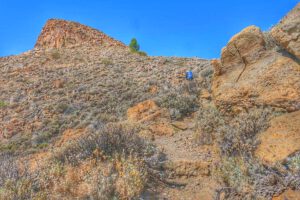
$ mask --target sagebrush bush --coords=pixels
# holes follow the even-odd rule
[[[224,190],[226,194],[226,199],[269,199],[272,197],[281,193],[288,188],[300,188],[300,174],[296,167],[298,162],[298,155],[296,154],[283,163],[280,162],[273,166],[266,166],[253,156],[253,153],[258,143],[257,139],[257,135],[268,127],[270,119],[281,113],[266,109],[254,109],[246,113],[242,113],[234,117],[235,118],[226,117],[223,125],[218,128],[216,137],[223,157],[215,171],[218,177],[221,177],[226,186]]]
[[[139,157],[130,155],[129,157],[127,156],[120,155],[114,162],[116,170],[118,173],[118,178],[116,182],[116,190],[121,198],[126,199],[131,199],[138,196],[141,194],[148,181],[148,172],[147,167],[144,160],[141,160]]]
[[[299,172],[300,174],[300,152],[295,153],[293,156],[292,156],[287,159],[286,163],[285,163],[288,168],[295,172]]]
[[[223,180],[226,188],[231,188],[231,190],[227,190],[226,199],[235,199],[232,195],[240,197],[236,199],[269,199],[275,195],[277,195],[284,191],[288,185],[295,185],[294,180],[288,175],[273,168],[265,166],[258,161],[258,160],[237,156],[232,157],[224,156],[218,166],[216,167],[215,174]]]
[[[15,157],[11,154],[4,153],[0,153],[0,200],[8,200],[25,199],[33,199],[34,196],[35,198],[33,187],[34,189],[35,184],[34,183],[34,177],[27,172],[26,166],[23,166],[23,170],[21,170],[20,166],[19,166]]]
[[[113,124],[109,124],[109,125],[102,127],[96,132],[87,135],[79,139],[72,143],[68,144],[60,150],[56,152],[55,157],[58,161],[65,163],[66,162],[70,164],[75,165],[81,161],[91,156],[95,151],[99,151],[103,156],[108,157],[112,157],[116,155],[124,154],[126,156],[132,155],[136,155],[140,157],[146,156],[153,153],[153,147],[142,139],[138,137],[135,130],[131,128],[127,128],[122,125]]]
[[[248,170],[246,165],[244,161],[241,157],[230,157],[224,156],[218,166],[216,168],[215,175],[222,178],[226,185],[240,192],[242,191],[240,190],[246,190],[249,186],[250,181],[250,177],[248,175]]]
[[[230,156],[236,155],[251,156],[253,152],[256,148],[258,143],[257,138],[256,139],[257,134],[263,131],[268,127],[271,114],[270,110],[255,109],[247,113],[242,113],[234,118],[229,122],[220,127],[218,131],[218,140],[221,151],[224,154]]]
[[[3,107],[5,107],[7,105],[6,102],[2,101],[0,101],[0,108]]]
[[[61,54],[56,50],[55,50],[51,52],[51,57],[56,60],[60,59],[61,58]]]
[[[158,104],[162,107],[168,108],[172,119],[180,119],[196,111],[198,107],[197,98],[196,96],[192,95],[186,95],[174,92],[171,92],[167,94],[158,99]]]
[[[196,143],[204,145],[212,144],[214,139],[216,138],[216,133],[219,128],[219,127],[224,125],[224,118],[217,108],[212,106],[206,107],[200,106],[199,110],[197,112],[197,116],[196,120],[197,130],[194,137],[196,142]]]
[[[89,199],[132,199],[136,198],[141,194],[148,182],[148,174],[149,166],[146,162],[146,158],[153,154],[155,150],[153,146],[150,145],[136,135],[136,130],[127,126],[118,124],[107,124],[109,125],[99,127],[97,132],[84,135],[79,139],[74,142],[68,143],[52,152],[53,156],[44,161],[46,164],[32,171],[27,170],[24,164],[20,165],[16,157],[11,154],[0,154],[0,200],[31,199],[62,199],[60,198],[72,199],[77,198],[76,185],[83,181],[87,184],[91,185],[91,190],[84,196]],[[88,172],[79,178],[76,174],[72,175],[72,169],[84,167],[86,165],[92,165]],[[107,171],[108,167],[109,173]]]

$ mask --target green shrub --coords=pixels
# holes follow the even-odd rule
[[[58,60],[61,56],[59,52],[57,50],[53,50],[55,51],[51,52],[51,55],[52,59]]]
[[[138,54],[142,56],[147,56],[147,53],[142,51],[139,51]]]
[[[138,52],[140,48],[140,46],[137,41],[136,38],[132,38],[132,39],[129,45],[131,51],[134,52]]]
[[[7,105],[6,102],[2,101],[0,101],[0,108],[3,107],[5,107]]]
[[[102,59],[102,62],[100,62],[106,66],[109,66],[113,64],[113,63],[110,59],[106,58]]]
[[[137,41],[136,38],[133,38],[130,43],[129,46],[130,50],[132,53],[136,53],[140,55],[141,56],[147,56],[147,53],[142,51],[140,51],[140,46]]]

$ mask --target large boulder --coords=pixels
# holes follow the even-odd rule
[[[265,41],[263,35],[261,31],[258,27],[254,26],[249,26],[231,38],[226,47],[223,48],[221,54],[222,70],[228,71],[237,67],[243,67],[243,66],[257,61],[264,52],[265,50]]]
[[[282,19],[279,24],[272,28],[271,33],[271,34],[278,43],[289,52],[295,56],[299,59],[300,59],[300,3],[298,3],[296,7],[290,12],[289,12],[287,16]]]
[[[283,161],[290,155],[300,150],[300,111],[291,113],[285,114],[271,120],[271,126],[264,132],[259,136],[260,143],[255,153],[255,155],[259,158],[264,162],[269,164],[273,164],[279,161]]]
[[[238,111],[256,106],[269,106],[281,108],[291,112],[300,109],[300,68],[299,61],[294,57],[282,52],[282,48],[276,45],[269,33],[262,33],[258,27],[252,26],[246,28],[236,35],[231,38],[226,47],[223,47],[220,60],[212,60],[211,63],[214,68],[214,75],[212,85],[212,91],[213,99],[218,107],[226,111]]]

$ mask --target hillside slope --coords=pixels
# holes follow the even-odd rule
[[[64,20],[52,19],[47,22],[38,38],[34,49],[19,55],[0,58],[0,199],[173,199],[274,199],[299,198],[300,182],[299,110],[300,106],[300,70],[298,54],[299,16],[299,3],[282,21],[269,32],[263,33],[256,25],[246,28],[232,38],[222,50],[221,58],[213,61],[197,58],[161,57],[145,56],[131,52],[127,46],[97,30],[77,23]],[[190,81],[184,79],[184,72],[192,69],[195,78]]]

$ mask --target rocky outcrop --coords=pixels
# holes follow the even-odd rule
[[[300,150],[300,111],[282,115],[276,118],[271,121],[271,126],[264,132],[259,136],[260,143],[255,153],[258,158],[267,163],[273,164],[278,161],[282,161],[292,154]]]
[[[261,56],[265,51],[265,41],[263,35],[261,31],[258,27],[254,26],[249,26],[231,38],[226,47],[223,48],[221,54],[221,60],[222,66],[221,75],[222,71],[226,72],[230,71],[236,67],[244,67],[249,64],[256,62]]]
[[[127,114],[128,119],[132,121],[139,122],[144,122],[155,121],[159,118],[169,118],[169,115],[167,111],[168,110],[160,109],[153,100],[146,100],[146,101],[139,103],[136,105],[128,109]]]
[[[277,42],[289,52],[295,56],[299,59],[300,59],[300,3],[298,3],[298,4],[285,18],[280,21],[280,23],[271,30],[271,34]]]
[[[227,46],[222,49],[221,60],[214,60],[210,63],[214,66],[214,75],[212,87],[213,98],[218,107],[226,111],[232,111],[246,109],[255,106],[270,106],[282,108],[289,111],[295,111],[300,109],[300,66],[296,58],[284,52],[282,48],[276,45],[269,33],[264,33],[257,27],[251,26],[246,28],[236,35],[228,42]],[[295,16],[289,14],[284,21],[286,23],[290,22],[294,23],[294,21],[289,19],[290,16]],[[295,45],[291,45],[295,51],[299,42]],[[295,44],[292,40],[290,44]],[[297,34],[300,32],[296,30]]]
[[[169,113],[167,109],[163,109],[157,106],[155,102],[152,100],[146,100],[146,101],[139,103],[136,105],[128,109],[127,113],[127,117],[130,122],[146,124],[147,126],[146,130],[141,131],[145,133],[149,132],[153,135],[172,135],[174,132],[173,126],[172,126],[170,121],[171,121]]]
[[[297,191],[289,189],[289,190],[286,191],[280,195],[272,198],[272,200],[300,200],[300,191]]]
[[[124,44],[112,38],[97,30],[87,26],[74,22],[63,20],[53,19],[48,20],[41,33],[35,45],[35,48],[40,48],[44,49],[53,48],[58,48],[69,47],[77,45],[83,45],[83,44],[104,46],[106,47],[113,46],[117,46],[123,48],[127,48]]]

